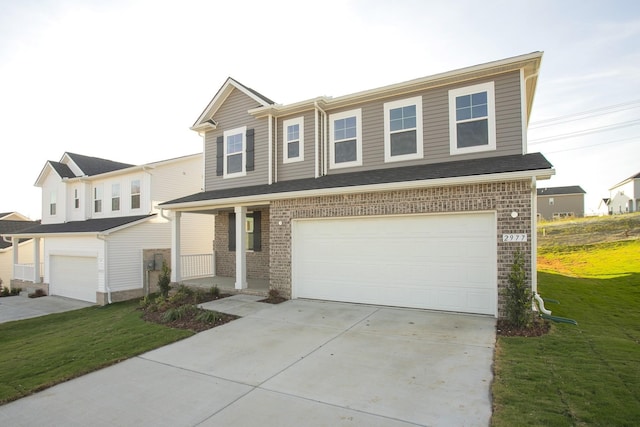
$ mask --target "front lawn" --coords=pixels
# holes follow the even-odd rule
[[[636,426],[640,417],[640,240],[585,246],[544,249],[540,251],[538,290],[543,297],[559,300],[561,304],[546,304],[554,315],[576,319],[579,325],[553,324],[550,334],[536,338],[498,337],[493,388],[494,410],[492,426],[526,426]]]
[[[139,301],[130,301],[101,307],[94,307],[19,321],[0,324],[0,404],[16,399],[53,385],[129,358],[142,353],[193,335],[193,331],[174,329],[141,320],[141,312],[136,310]]]

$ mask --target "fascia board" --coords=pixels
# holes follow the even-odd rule
[[[47,161],[45,165],[38,176],[38,177],[34,184],[35,187],[42,187],[43,184],[46,176],[45,170],[46,171],[48,172],[52,170],[57,174],[57,173],[53,167],[50,163],[50,161]]]
[[[261,204],[267,204],[271,201],[296,198],[339,195],[359,193],[390,191],[453,185],[497,182],[506,180],[525,179],[535,178],[541,180],[548,179],[555,174],[555,169],[538,170],[481,175],[412,181],[343,187],[263,194],[233,198],[200,201],[163,205],[163,209],[175,211],[186,211],[199,208],[203,210],[214,206],[218,208],[230,206]]]

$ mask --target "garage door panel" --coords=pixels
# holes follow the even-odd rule
[[[95,303],[98,277],[97,261],[96,257],[68,256],[50,256],[50,293],[52,294]]]
[[[496,243],[495,218],[493,213],[456,215],[421,215],[401,217],[352,218],[294,221],[293,236],[292,275],[294,297],[301,297],[479,313],[495,315],[497,298],[496,281]]]

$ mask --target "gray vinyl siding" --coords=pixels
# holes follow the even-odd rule
[[[287,116],[279,117],[277,121],[277,155],[278,181],[287,180],[292,180],[304,178],[310,178],[315,176],[315,134],[314,130],[315,122],[315,110],[310,110],[302,113]],[[289,163],[283,163],[284,154],[283,141],[284,136],[283,125],[285,120],[293,119],[304,116],[304,161]]]
[[[398,167],[479,158],[484,158],[523,153],[520,82],[520,73],[516,71],[485,79],[480,79],[464,83],[441,87],[418,93],[410,93],[358,105],[327,111],[328,115],[339,112],[362,108],[362,117],[363,165],[358,167],[334,169],[329,168],[329,174]],[[483,83],[489,81],[495,81],[496,129],[496,151],[491,151],[450,156],[449,125],[449,107],[448,90]],[[422,94],[424,159],[384,163],[384,103],[412,97]]]
[[[223,188],[231,188],[264,184],[268,183],[268,119],[256,119],[246,111],[259,106],[257,102],[235,88],[214,115],[213,120],[217,122],[217,129],[206,132],[205,143],[205,191]],[[216,175],[216,138],[223,135],[224,131],[243,126],[255,130],[255,171],[247,171],[246,176],[226,179]]]

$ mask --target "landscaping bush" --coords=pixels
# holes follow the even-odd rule
[[[47,295],[45,291],[42,289],[36,289],[34,292],[29,294],[28,297],[31,298],[36,298],[43,297]]]
[[[161,295],[165,298],[167,298],[170,290],[170,276],[171,270],[163,260],[162,271],[159,277],[157,284]]]
[[[533,319],[532,304],[532,295],[529,287],[526,282],[526,275],[524,257],[521,251],[517,250],[514,255],[514,259],[508,279],[508,284],[504,292],[506,308],[506,319],[513,327],[520,328],[524,328],[529,327]]]

